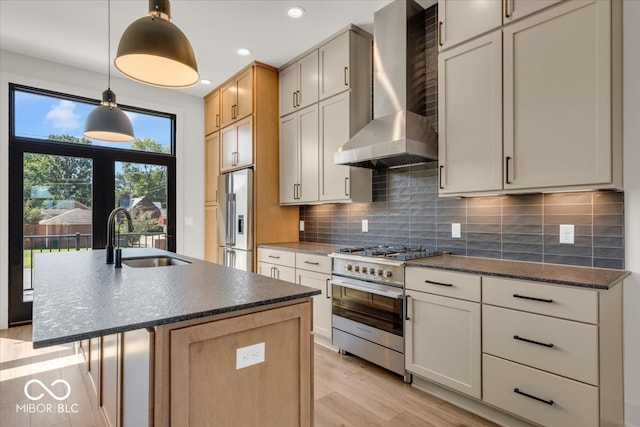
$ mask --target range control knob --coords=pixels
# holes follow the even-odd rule
[[[377,274],[378,276],[382,276],[384,274],[384,270],[382,269],[377,269]]]
[[[374,273],[375,275],[376,269],[372,267],[371,267],[369,269],[369,273],[373,275]]]
[[[353,269],[351,268],[353,268],[351,264],[347,264],[345,267],[346,270],[349,271]]]
[[[384,270],[383,274],[385,277],[389,277],[392,276],[392,271],[388,270]]]
[[[353,271],[358,272],[360,271],[360,266],[356,265],[353,267]]]

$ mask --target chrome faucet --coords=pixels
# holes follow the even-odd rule
[[[124,213],[128,221],[127,221],[129,225],[128,229],[131,233],[133,230],[132,220],[130,215],[126,208],[121,207],[117,207],[113,209],[109,215],[107,223],[107,231],[106,260],[107,264],[114,264],[114,248],[115,226],[116,217],[120,212]]]

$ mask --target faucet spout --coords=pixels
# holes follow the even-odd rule
[[[114,264],[114,248],[115,226],[116,218],[121,211],[126,217],[127,221],[129,225],[128,228],[129,232],[132,232],[133,230],[132,220],[130,215],[126,208],[121,207],[117,207],[113,209],[109,215],[107,222],[107,228],[106,232],[107,236],[106,255],[106,264]]]

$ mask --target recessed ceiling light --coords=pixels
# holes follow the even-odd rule
[[[287,10],[287,15],[292,18],[296,19],[302,17],[305,13],[305,9],[299,6],[295,6],[290,8]]]
[[[252,52],[248,49],[244,48],[241,48],[237,50],[237,54],[241,56],[249,56],[251,53]]]
[[[212,83],[212,81],[208,79],[204,79],[200,80],[200,82],[202,85],[211,85]]]

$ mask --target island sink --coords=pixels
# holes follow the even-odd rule
[[[175,258],[163,256],[159,256],[155,257],[135,258],[127,259],[123,259],[122,264],[135,268],[142,268],[161,267],[179,265],[187,265],[191,264],[191,262]]]

